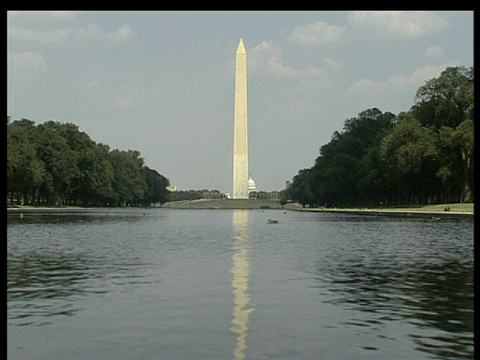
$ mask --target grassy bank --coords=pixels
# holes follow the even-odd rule
[[[334,212],[366,214],[397,215],[407,215],[430,216],[453,217],[461,215],[468,217],[473,216],[474,212],[474,203],[457,203],[428,205],[388,207],[356,208],[302,208],[301,205],[294,203],[289,203],[283,206],[275,200],[211,199],[202,199],[200,200],[170,202],[163,205],[162,208],[183,209],[283,209],[316,212]],[[93,210],[107,210],[113,208],[87,208],[72,206],[51,207],[37,206],[7,206],[7,212],[79,212]],[[116,208],[119,209],[141,210],[143,208]],[[450,211],[445,211],[446,207]]]
[[[260,200],[238,199],[199,199],[201,200],[184,201],[170,202],[163,205],[164,208],[187,209],[280,209],[292,207],[291,203],[283,207],[275,200]]]
[[[423,205],[404,207],[405,206],[391,207],[359,208],[302,208],[301,211],[320,212],[328,212],[349,213],[373,215],[402,216],[430,217],[437,220],[441,218],[473,218],[474,214],[474,203],[451,203],[449,204]]]
[[[397,206],[387,207],[383,206],[368,208],[310,208],[304,210],[315,211],[375,211],[382,212],[386,211],[393,212],[436,212],[474,212],[474,203],[450,203],[448,204],[420,205],[407,206]],[[445,211],[446,207],[450,211]]]
[[[85,209],[87,208],[76,206],[43,206],[23,205],[7,205],[7,211],[14,210],[60,210],[64,209],[69,210],[69,209],[74,210],[79,209],[77,210]]]

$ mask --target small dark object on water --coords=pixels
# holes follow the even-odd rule
[[[269,224],[277,224],[279,223],[278,220],[274,219],[268,219],[267,222]]]

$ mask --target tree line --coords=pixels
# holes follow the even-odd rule
[[[396,115],[373,108],[360,112],[358,116],[345,120],[343,130],[334,132],[329,143],[322,146],[312,167],[300,170],[293,179],[291,187],[282,193],[283,197],[310,207],[324,207],[399,205],[457,202],[474,202],[474,69],[462,67],[448,67],[438,77],[427,81],[416,92],[414,105],[409,110]]]
[[[169,201],[187,201],[203,199],[224,199],[227,197],[222,193],[218,190],[213,190],[203,189],[201,190],[180,190],[170,193],[169,197]]]
[[[116,149],[111,150],[108,146],[94,141],[74,124],[49,121],[36,125],[34,121],[26,119],[13,121],[7,116],[7,200],[12,204],[37,205],[114,206],[147,206],[153,203],[163,203],[167,201],[169,193],[166,187],[170,185],[168,179],[146,165],[139,151],[133,150],[124,151]]]

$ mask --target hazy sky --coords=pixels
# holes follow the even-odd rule
[[[146,11],[26,12],[7,12],[7,93],[7,112],[15,119],[25,118],[41,123],[47,120],[74,123],[95,141],[123,150],[139,150],[147,165],[165,176],[179,189],[215,189],[231,193],[233,168],[234,70],[235,55],[239,40],[243,38],[247,53],[248,75],[248,106],[250,171],[259,191],[281,190],[300,169],[312,166],[321,146],[329,142],[334,131],[342,131],[344,120],[357,116],[359,112],[374,107],[397,114],[409,110],[414,103],[415,92],[426,80],[436,77],[448,66],[473,66],[473,11],[407,12],[290,11],[230,12],[219,11],[191,12]]]

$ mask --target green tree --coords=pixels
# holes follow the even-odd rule
[[[313,206],[315,202],[313,194],[311,181],[309,177],[311,169],[301,169],[298,173],[293,179],[292,184],[289,190],[290,195],[291,199],[299,203],[304,207],[307,205]]]
[[[44,163],[45,171],[50,175],[45,178],[51,181],[45,188],[53,191],[49,194],[49,204],[58,206],[64,204],[65,197],[69,196],[72,190],[71,186],[73,180],[78,174],[78,166],[77,168],[78,154],[69,145],[64,133],[61,123],[54,121],[48,121],[38,126],[38,142],[37,153]]]
[[[448,67],[442,72],[438,78],[434,78],[425,82],[417,91],[415,98],[416,103],[411,108],[414,117],[424,126],[432,125],[439,129],[442,126],[447,126],[455,128],[466,119],[473,119],[473,112],[474,104],[473,100],[474,88],[474,72],[473,68],[468,69],[464,67]]]
[[[76,170],[72,179],[67,193],[69,197],[67,201],[70,205],[75,205],[80,202],[87,205],[93,197],[97,195],[96,186],[92,181],[93,172],[96,167],[98,159],[97,160],[96,144],[85,132],[81,132],[76,124],[67,123],[60,126],[61,135],[67,143],[69,150],[75,154],[76,164]]]
[[[419,88],[416,94],[416,103],[411,109],[413,116],[419,120],[422,125],[434,127],[438,133],[442,155],[442,163],[437,174],[447,193],[452,194],[461,201],[473,201],[473,127],[474,105],[474,72],[473,68],[468,69],[464,67],[448,67],[436,78],[429,80]]]
[[[408,112],[403,112],[396,116],[390,112],[383,113],[376,108],[365,110],[356,117],[346,120],[342,132],[335,131],[329,143],[321,146],[320,153],[311,169],[300,170],[293,180],[291,189],[287,192],[289,197],[305,205],[351,206],[358,205],[423,203],[445,201],[474,201],[474,138],[473,131],[474,97],[473,68],[449,67],[437,78],[429,80],[417,91],[414,104]]]
[[[373,108],[361,112],[355,117],[346,120],[342,132],[334,132],[331,141],[320,148],[320,155],[316,160],[312,170],[310,181],[316,204],[327,205],[345,206],[373,204],[377,202],[379,197],[378,190],[383,192],[385,183],[384,173],[378,169],[378,148],[383,137],[391,131],[395,123],[395,115],[389,112],[382,113],[379,109]]]
[[[133,205],[135,201],[140,201],[143,199],[147,186],[141,172],[141,169],[144,163],[143,158],[140,157],[140,152],[134,150],[122,151],[115,149],[109,153],[109,159],[114,171],[114,180],[112,185],[114,193],[113,204],[122,206]]]
[[[463,186],[462,201],[472,202],[474,199],[474,122],[470,119],[466,119],[458,126],[452,134],[453,145],[457,148],[461,156],[461,160],[463,172]]]
[[[147,187],[144,198],[144,205],[149,206],[150,204],[161,203],[161,204],[167,202],[169,198],[169,191],[166,189],[170,184],[168,179],[154,170],[146,166],[142,168],[143,177],[144,176]]]
[[[386,177],[386,163],[383,161],[380,150],[380,145],[369,148],[358,164],[358,171],[359,175],[357,180],[355,189],[358,196],[358,201],[365,206],[378,206],[379,204],[383,204],[387,205],[390,201]]]
[[[439,150],[436,133],[431,128],[423,127],[418,120],[413,117],[411,113],[401,113],[398,117],[398,123],[393,131],[383,139],[381,146],[382,155],[386,161],[390,165],[387,169],[391,172],[387,176],[395,181],[401,193],[401,199],[407,197],[409,203],[418,202],[422,203],[428,196],[434,195],[438,190],[438,184],[436,175],[439,168]]]
[[[92,169],[88,179],[90,180],[95,201],[99,204],[108,205],[108,200],[114,198],[113,184],[115,175],[114,169],[109,160],[109,146],[99,143],[95,149],[94,160]]]
[[[75,199],[84,205],[105,206],[114,196],[113,188],[114,174],[114,169],[108,158],[109,154],[109,147],[102,144],[96,144],[92,141],[85,138],[85,143],[80,154],[78,162],[79,173],[74,185],[74,194]]]
[[[23,120],[14,122],[7,127],[7,191],[12,195],[17,193],[18,204],[30,204],[34,199],[37,190],[42,181],[42,174],[44,171],[43,163],[37,157],[34,141],[36,134],[36,128],[33,121],[22,119]]]
[[[111,151],[107,145],[95,143],[85,132],[81,132],[76,124],[48,121],[37,126],[32,120],[23,119],[11,122],[11,117],[7,117],[7,195],[12,203],[16,196],[18,204],[31,204],[100,206],[144,204],[155,202],[165,202],[168,196],[166,188],[169,183],[167,179],[156,171],[145,166],[139,152],[133,150],[123,151],[117,150]]]

